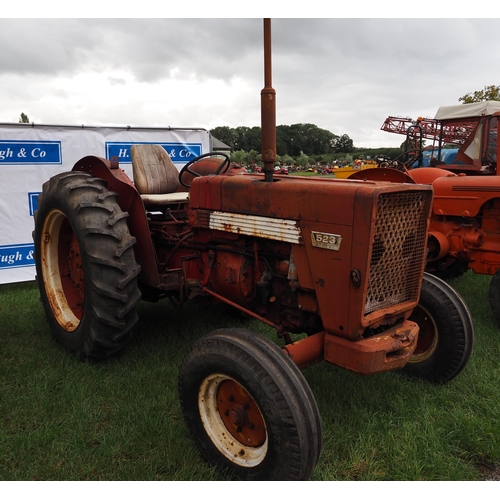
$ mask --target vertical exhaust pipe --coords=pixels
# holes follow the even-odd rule
[[[273,182],[274,165],[276,160],[276,91],[272,88],[271,33],[271,19],[264,19],[264,87],[261,92],[261,146],[262,158],[264,165],[264,178],[265,182]]]

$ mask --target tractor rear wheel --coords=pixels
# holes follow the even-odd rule
[[[405,374],[439,384],[447,382],[457,376],[465,367],[472,352],[474,337],[474,330],[471,315],[465,303],[458,293],[445,282],[435,276],[424,272],[420,301],[409,319],[418,324],[420,329],[417,347],[406,366],[401,370]]]
[[[221,470],[244,479],[253,480],[309,480],[321,451],[322,429],[318,408],[311,390],[299,368],[273,343],[261,335],[244,329],[221,329],[212,332],[201,338],[186,355],[181,365],[179,377],[179,396],[187,425],[198,445],[209,462]]]
[[[121,210],[117,202],[117,193],[109,192],[104,181],[83,173],[69,172],[55,176],[44,184],[35,216],[35,229],[33,233],[37,279],[43,306],[51,329],[57,342],[80,357],[105,358],[122,348],[131,337],[133,327],[137,320],[136,306],[141,297],[136,280],[141,268],[136,262],[132,246],[136,240],[130,235],[126,221],[127,214]]]

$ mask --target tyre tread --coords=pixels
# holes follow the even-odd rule
[[[37,279],[46,314],[57,341],[79,357],[106,358],[123,348],[132,336],[133,327],[138,319],[136,307],[141,297],[137,282],[141,267],[136,263],[133,249],[136,239],[130,235],[127,223],[127,213],[122,211],[118,204],[118,195],[108,190],[105,181],[80,172],[64,172],[53,177],[44,183],[35,215],[35,228],[33,235],[35,246],[35,261],[37,268]],[[85,303],[83,316],[77,329],[69,335],[54,318],[47,299],[39,256],[39,246],[44,219],[53,209],[60,210],[70,223],[79,243],[85,275]]]
[[[253,377],[249,374],[259,374],[259,385],[265,392],[268,401],[273,401],[274,413],[278,415],[280,431],[272,436],[274,445],[287,452],[275,457],[273,462],[249,471],[235,471],[233,464],[225,463],[234,472],[242,474],[246,479],[302,480],[311,476],[318,459],[321,448],[322,427],[318,408],[312,392],[303,375],[295,364],[285,356],[281,349],[265,337],[245,329],[220,329],[206,335],[193,345],[185,357],[180,369],[179,380],[179,396],[188,427],[196,438],[198,431],[196,419],[193,415],[192,383],[198,372],[211,359],[224,359],[224,366],[234,366],[228,376],[234,376],[234,370],[242,377]],[[198,435],[198,443],[209,460],[213,462],[213,454],[207,453],[206,445],[202,445]],[[225,460],[216,460],[218,466]],[[268,422],[271,428],[277,424]],[[245,386],[245,380],[239,380]]]
[[[432,315],[435,323],[438,327],[438,344],[434,353],[427,359],[419,363],[409,363],[401,370],[408,375],[425,379],[431,382],[440,384],[448,382],[457,376],[465,367],[469,360],[472,353],[474,340],[474,331],[473,322],[468,308],[460,295],[443,280],[432,274],[424,273],[420,302],[427,312]]]

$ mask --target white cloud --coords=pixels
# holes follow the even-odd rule
[[[36,123],[192,127],[211,128],[224,125],[235,127],[260,125],[260,92],[263,85],[262,20],[258,19],[0,19],[0,122],[16,122],[23,111]],[[500,53],[500,38],[496,19],[306,19],[273,19],[273,85],[277,93],[277,124],[312,123],[338,134],[347,133],[357,147],[398,146],[402,138],[378,130],[388,115],[432,116],[440,105],[457,104],[460,95],[498,83],[496,54]]]

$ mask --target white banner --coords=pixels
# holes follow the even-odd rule
[[[132,180],[132,172],[130,156],[130,146],[134,144],[161,144],[179,170],[190,160],[212,150],[211,137],[208,131],[204,129],[155,128],[79,127],[24,124],[0,124],[0,284],[34,280],[35,274],[32,233],[34,227],[33,214],[37,207],[37,199],[43,183],[55,174],[71,170],[76,162],[84,156],[93,155],[109,159],[113,156],[118,156],[120,166]]]

